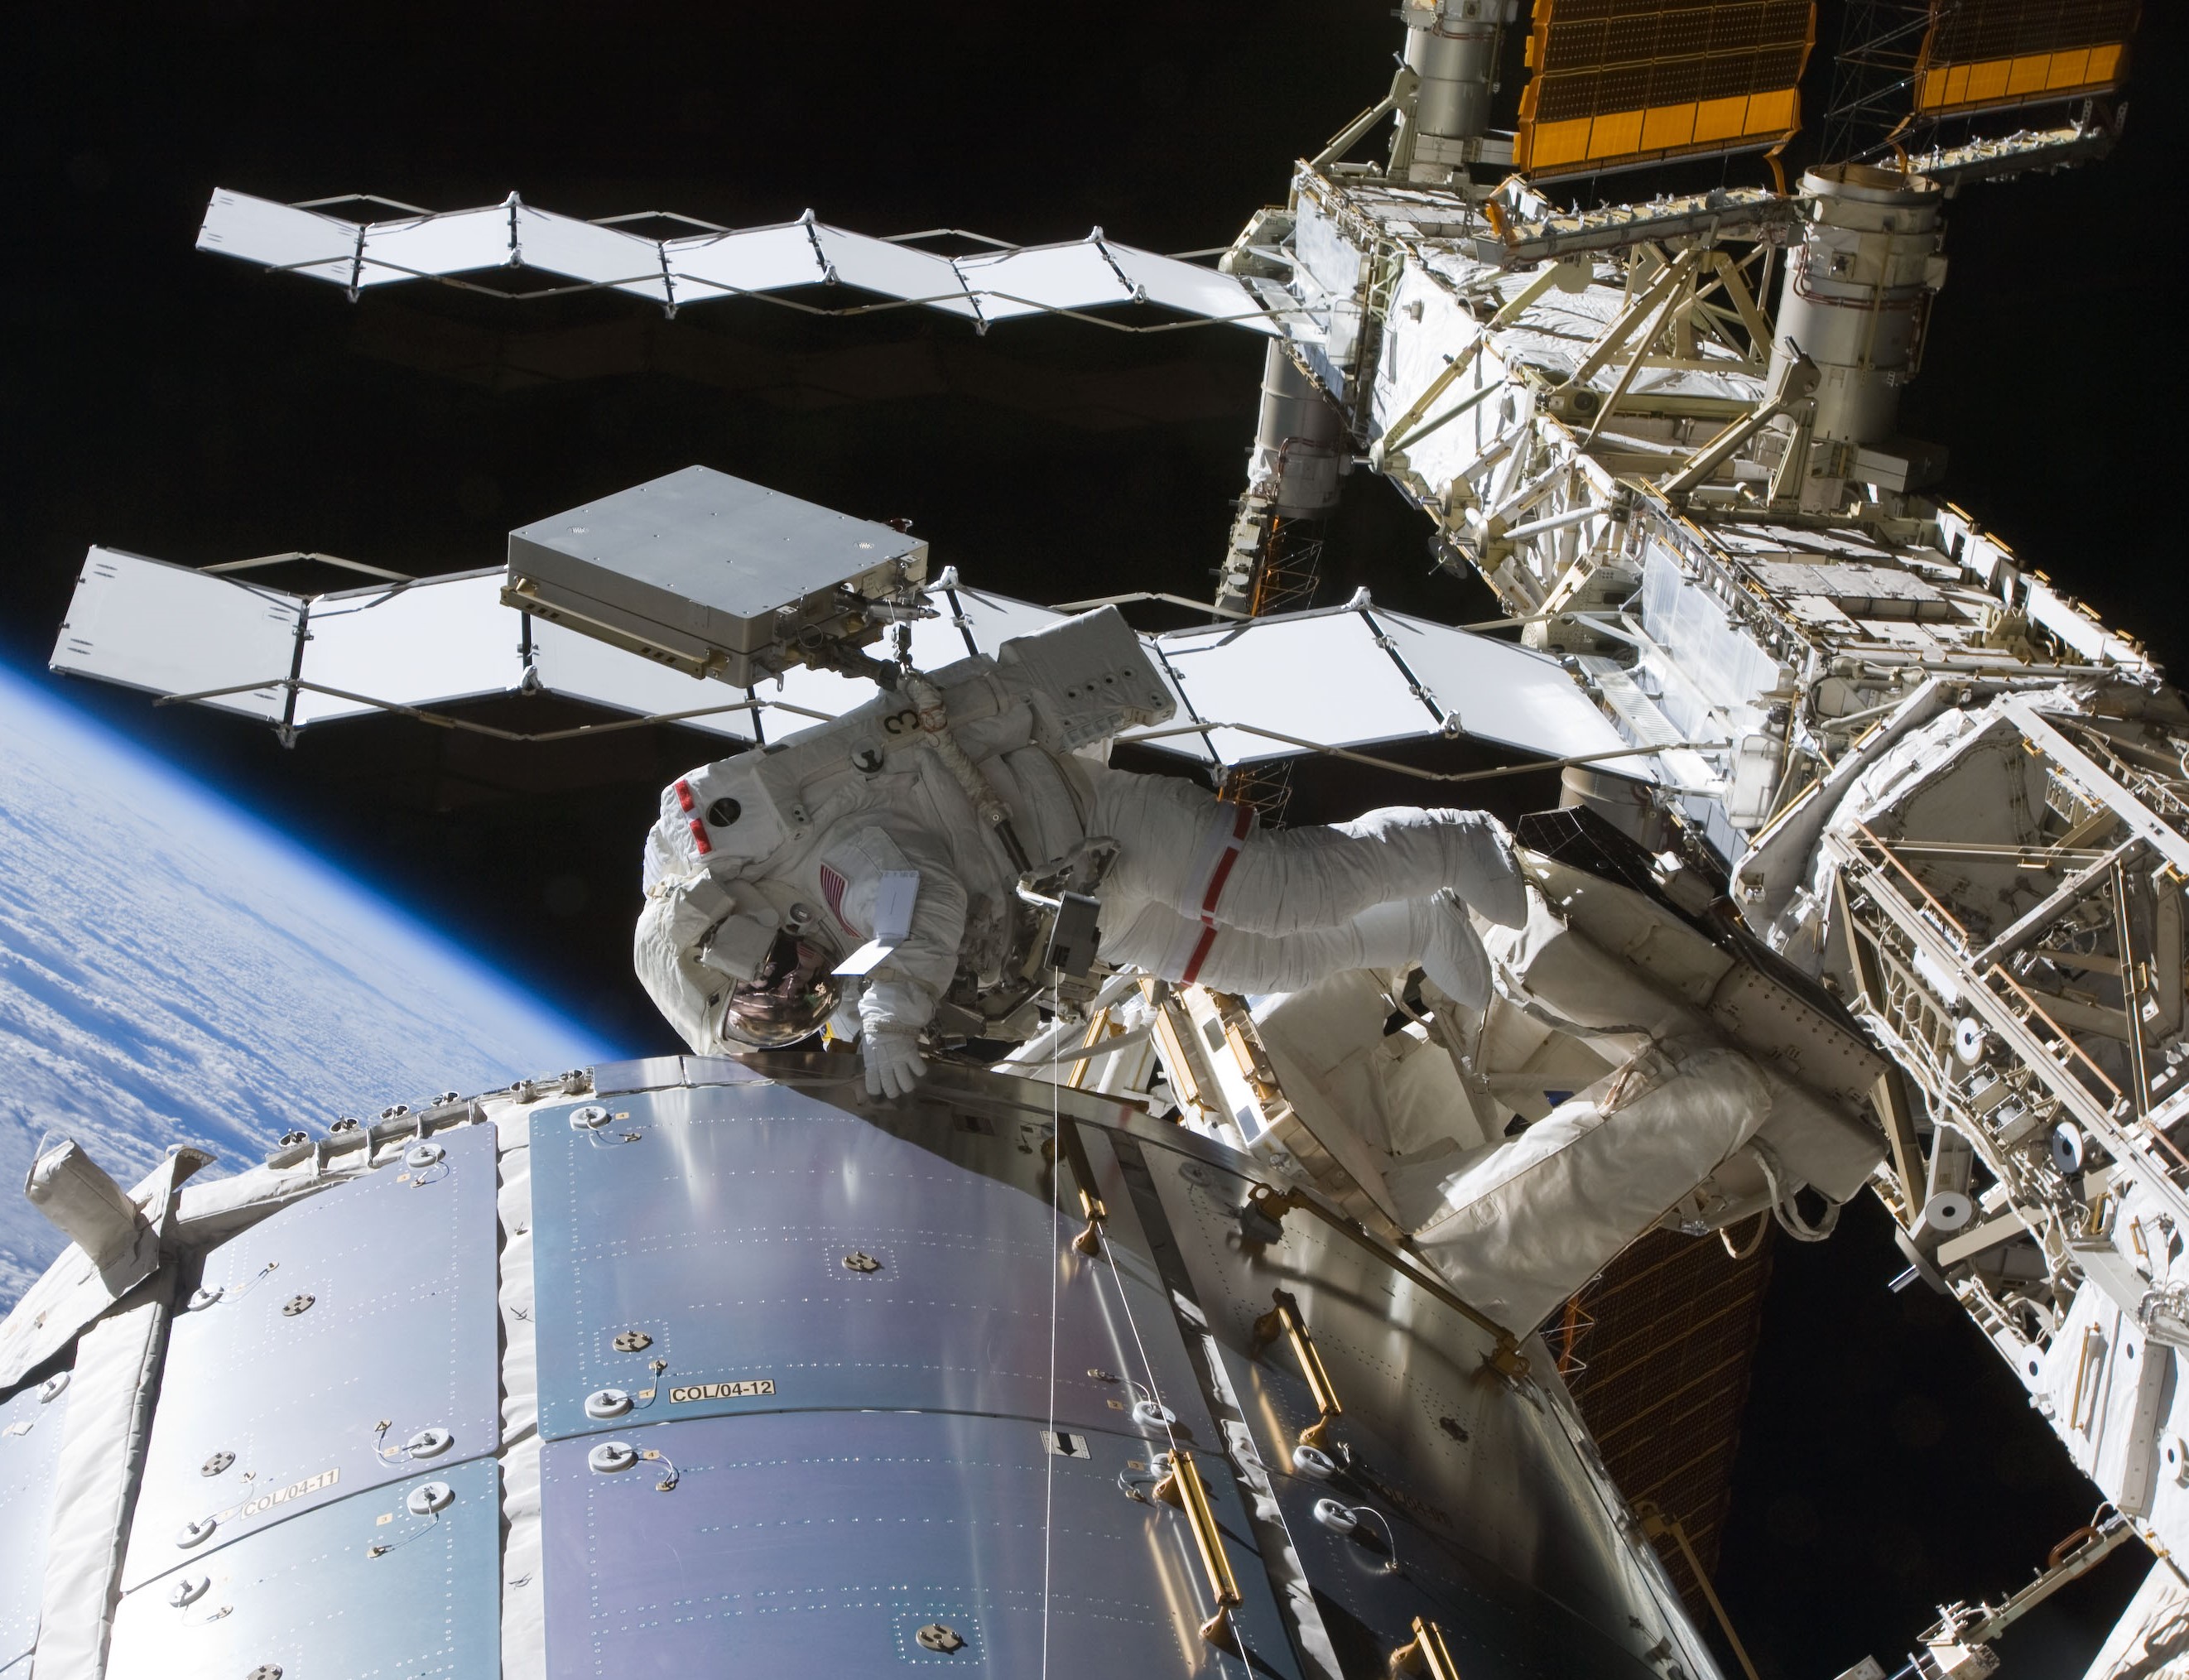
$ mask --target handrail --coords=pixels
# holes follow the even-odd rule
[[[1460,1680],[1459,1670],[1448,1649],[1440,1629],[1435,1623],[1417,1615],[1412,1621],[1413,1640],[1393,1652],[1389,1663],[1390,1672],[1395,1676],[1426,1674],[1429,1680]]]
[[[1505,1376],[1517,1379],[1526,1377],[1530,1366],[1514,1333],[1473,1306],[1426,1271],[1407,1262],[1377,1242],[1364,1227],[1299,1191],[1278,1192],[1258,1184],[1248,1191],[1247,1209],[1276,1224],[1287,1212],[1298,1209],[1311,1213],[1377,1259],[1496,1338],[1496,1346],[1485,1361]]]
[[[1240,1643],[1230,1612],[1244,1601],[1232,1570],[1205,1486],[1190,1451],[1180,1447],[1170,1453],[1170,1469],[1154,1488],[1155,1497],[1182,1509],[1188,1519],[1217,1609],[1198,1631],[1207,1643],[1235,1655],[1242,1654]]]
[[[1671,1538],[1687,1564],[1748,1680],[1760,1680],[1757,1672],[1738,1636],[1680,1520],[1662,1512],[1652,1502],[1637,1500],[1632,1507],[1645,1536],[1654,1541],[1661,1535]]]
[[[1057,1130],[1077,1186],[1082,1215],[1087,1221],[1086,1228],[1072,1241],[1072,1247],[1081,1254],[1092,1257],[1100,1254],[1100,1242],[1109,1214],[1106,1206],[1098,1191],[1094,1172],[1076,1123],[1070,1114],[1059,1112]]]
[[[1342,1413],[1343,1407],[1293,1296],[1280,1287],[1273,1292],[1274,1307],[1254,1321],[1253,1331],[1256,1355],[1281,1336],[1289,1340],[1318,1410],[1318,1419],[1300,1434],[1299,1445],[1319,1449],[1326,1445],[1330,1428]]]

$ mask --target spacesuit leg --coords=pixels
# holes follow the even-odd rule
[[[1524,891],[1503,825],[1484,812],[1389,806],[1345,823],[1264,832],[1246,806],[1225,802],[1180,779],[1109,771],[1098,775],[1089,831],[1116,838],[1121,852],[1109,879],[1112,891],[1164,904],[1178,914],[1252,932],[1280,936],[1306,929],[1340,927],[1372,906],[1402,900],[1424,900],[1449,887],[1493,922],[1516,927],[1525,921]]]
[[[1447,897],[1375,905],[1338,925],[1273,935],[1203,925],[1154,901],[1106,901],[1102,918],[1101,955],[1106,961],[1133,964],[1174,982],[1200,982],[1222,991],[1251,994],[1298,991],[1334,972],[1349,970],[1409,968],[1419,962],[1434,984],[1463,1004],[1479,1008],[1489,995],[1489,964],[1465,910]]]
[[[1747,1055],[1704,1041],[1648,1046],[1621,1068],[1496,1149],[1476,1157],[1443,1186],[1445,1209],[1415,1233],[1419,1252],[1472,1303],[1523,1336],[1572,1295],[1701,1179],[1754,1136],[1771,1113],[1773,1099],[1767,1077]]]

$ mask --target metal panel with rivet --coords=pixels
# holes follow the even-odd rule
[[[65,1431],[70,1376],[65,1371],[44,1382],[29,1384],[0,1406],[0,1507],[9,1519],[0,1526],[0,1673],[3,1673],[36,1647],[57,1465]]]
[[[749,1674],[874,1675],[906,1665],[994,1676],[1241,1675],[1242,1658],[1214,1655],[1196,1632],[1214,1606],[1185,1514],[1155,1498],[1150,1442],[1109,1431],[1072,1434],[1070,1452],[1047,1451],[1036,1420],[861,1411],[686,1420],[631,1428],[617,1439],[631,1457],[597,1462],[587,1440],[551,1440],[546,1445],[543,1494],[548,1672],[554,1675],[710,1672],[723,1663]],[[1234,1483],[1214,1456],[1196,1455],[1244,1601],[1233,1614],[1246,1671],[1270,1680],[1300,1675]]]
[[[129,1592],[117,1609],[105,1680],[311,1680],[314,1676],[486,1676],[498,1672],[501,1530],[499,1466],[478,1460],[407,1477],[321,1506],[274,1530],[262,1528],[212,1556]]]
[[[1163,1293],[1145,1259],[1120,1247],[1100,1265],[1074,1255],[1049,1200],[1045,1125],[956,1113],[943,1105],[868,1119],[783,1084],[665,1091],[539,1110],[532,1118],[535,1226],[540,1259],[540,1428],[550,1438],[697,1414],[857,1406],[1054,1416],[1065,1427],[1161,1432],[1166,1407],[1190,1440],[1208,1440],[1210,1427],[1179,1347]],[[1050,1392],[1051,1285],[1056,1292],[1058,1374]]]
[[[352,1492],[493,1452],[499,1445],[494,1143],[489,1129],[467,1127],[407,1145],[400,1161],[285,1209],[208,1255],[199,1288],[177,1310],[131,1536],[124,1581],[130,1587],[200,1561],[235,1541]]]

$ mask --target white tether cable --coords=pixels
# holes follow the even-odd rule
[[[1115,1259],[1114,1247],[1106,1235],[1101,1247],[1138,1353],[1145,1381],[1144,1389],[1168,1439],[1174,1458],[1179,1448],[1172,1411],[1163,1400],[1156,1380],[1156,1375]],[[1219,1649],[1214,1652],[1219,1673],[1228,1670],[1227,1655]],[[1242,1658],[1242,1665],[1251,1677],[1253,1668]]]
[[[1840,1214],[1841,1205],[1827,1198],[1827,1212],[1817,1225],[1807,1224],[1794,1199],[1794,1192],[1782,1189],[1780,1174],[1783,1168],[1773,1150],[1759,1138],[1752,1138],[1743,1145],[1756,1161],[1763,1173],[1772,1200],[1771,1212],[1775,1220],[1790,1236],[1804,1242],[1822,1242],[1832,1234]]]
[[[1050,1062],[1052,1103],[1051,1221],[1051,1286],[1044,1499],[1041,1677],[1046,1680],[1049,1675],[1051,1613],[1052,1548],[1055,1468],[1061,1442],[1057,1433],[1057,1355],[1059,1335],[1061,1275],[1065,1261],[1061,1242],[1061,1179],[1066,1165],[1061,1139],[1060,1063]],[[1052,1013],[1059,1001],[1052,984]]]
[[[1053,1169],[1051,1174],[1052,1262],[1049,1428],[1051,1440],[1055,1440],[1059,1267],[1062,1263],[1060,1195],[1061,1175],[1067,1164],[1061,1139],[1060,1081],[1063,1062],[1081,1058],[1061,1054],[1047,1062],[1051,1083]],[[1163,1400],[1149,1354],[1116,1260],[1114,1247],[1106,1230],[1100,1246],[1135,1345],[1145,1383],[1129,1385],[1145,1392],[1174,1455],[1179,1450],[1172,1411]],[[1048,1676],[1050,1562],[1049,1556],[1055,1453],[1052,1451],[1048,1458],[1049,1479],[1044,1518],[1043,1677]],[[1221,1651],[1217,1653],[1219,1671],[1229,1667]],[[1094,1194],[1092,1185],[1081,1187]],[[1052,988],[1052,1008],[1057,997]]]

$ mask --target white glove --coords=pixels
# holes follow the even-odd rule
[[[869,1023],[861,1035],[860,1044],[867,1092],[875,1097],[895,1098],[910,1095],[926,1072],[928,1066],[919,1054],[917,1031],[900,1026]]]

